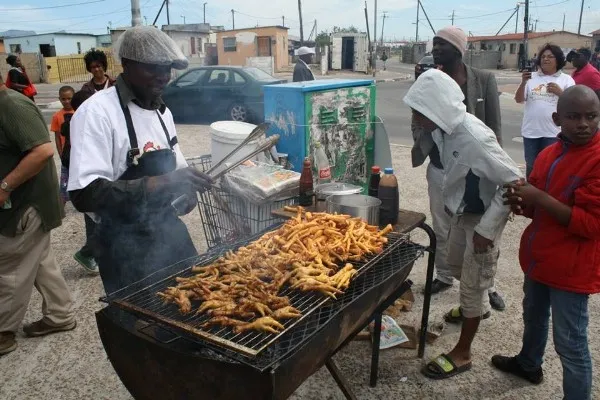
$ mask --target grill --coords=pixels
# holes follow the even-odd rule
[[[285,287],[279,295],[288,296],[292,306],[300,310],[303,314],[301,318],[286,320],[283,324],[285,329],[277,334],[271,334],[252,331],[236,334],[229,328],[222,328],[218,327],[206,330],[200,326],[211,318],[207,314],[196,315],[181,315],[178,308],[173,304],[164,304],[163,300],[155,294],[175,284],[175,276],[187,277],[195,275],[188,266],[192,264],[199,265],[206,265],[212,262],[227,251],[237,248],[256,239],[261,235],[257,235],[252,238],[229,248],[222,248],[219,252],[202,256],[194,261],[186,260],[181,271],[182,265],[177,264],[161,271],[159,276],[153,275],[145,280],[112,295],[111,301],[123,308],[151,318],[162,323],[167,326],[181,330],[189,335],[209,341],[213,344],[227,348],[248,357],[254,357],[297,326],[301,326],[307,320],[312,320],[316,310],[328,303],[331,299],[325,296],[314,293],[306,293]],[[407,235],[399,234],[390,234],[386,245],[382,253],[365,257],[363,262],[354,264],[358,272],[356,279],[369,270],[376,266],[378,270],[385,269],[388,264],[401,261],[402,254],[406,252]],[[347,291],[353,291],[354,284]],[[167,278],[163,278],[164,274],[168,274]]]
[[[293,197],[257,205],[249,202],[229,191],[224,187],[216,186],[211,189],[198,195],[198,205],[208,248],[210,249],[232,243],[262,231],[277,223],[280,220],[272,215],[272,211],[297,203],[297,199]],[[212,163],[211,155],[204,156],[188,158],[188,164],[197,168],[202,171],[210,170]]]

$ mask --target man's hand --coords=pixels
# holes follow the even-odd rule
[[[7,200],[9,199],[10,193],[0,189],[0,208],[2,208]]]
[[[209,176],[193,167],[189,167],[185,168],[179,169],[165,175],[150,178],[149,183],[149,187],[151,191],[160,190],[166,190],[176,192],[181,191],[182,188],[187,186],[196,191],[202,192],[208,190],[212,185],[213,181]]]
[[[486,253],[489,249],[494,247],[493,245],[493,241],[482,236],[478,233],[474,231],[473,242],[474,247],[476,255],[477,254]]]
[[[557,84],[553,82],[547,85],[547,92],[554,94],[558,96],[562,95],[563,91],[561,87]]]

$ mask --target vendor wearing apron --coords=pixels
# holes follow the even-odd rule
[[[187,61],[173,40],[156,28],[148,26],[138,26],[124,32],[116,46],[124,71],[118,78],[115,86],[96,93],[78,109],[71,122],[71,150],[69,192],[72,202],[78,210],[92,215],[98,224],[97,237],[99,250],[97,260],[105,291],[111,293],[139,280],[165,267],[197,254],[187,229],[171,205],[172,201],[187,194],[188,203],[184,210],[189,213],[195,206],[196,192],[210,187],[211,179],[194,168],[188,167],[178,144],[172,115],[159,97],[170,78],[171,68],[182,69],[187,68]]]

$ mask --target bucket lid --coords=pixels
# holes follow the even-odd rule
[[[243,141],[256,127],[256,125],[244,122],[234,121],[218,121],[211,124],[210,127],[211,133],[216,136],[223,138],[236,140]]]
[[[388,168],[390,167],[386,168],[385,167],[384,173],[387,174],[392,174],[394,173],[393,168]]]
[[[343,195],[358,194],[362,193],[363,189],[362,187],[356,185],[344,183],[326,183],[315,186],[315,193],[320,196]]]

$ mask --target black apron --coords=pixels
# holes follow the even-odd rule
[[[101,220],[98,226],[97,234],[99,249],[97,260],[101,277],[107,295],[138,281],[159,270],[177,262],[198,255],[185,224],[176,216],[175,211],[170,205],[171,201],[180,194],[166,193],[159,201],[146,207],[133,207],[126,217],[123,212],[105,212],[99,213]],[[157,115],[167,138],[170,148],[147,152],[141,156],[133,123],[129,109],[122,101],[118,89],[116,91],[125,117],[130,144],[127,160],[127,169],[118,180],[131,180],[167,174],[176,169],[176,157],[172,147],[176,144],[177,137],[170,139],[167,128],[157,110]]]

